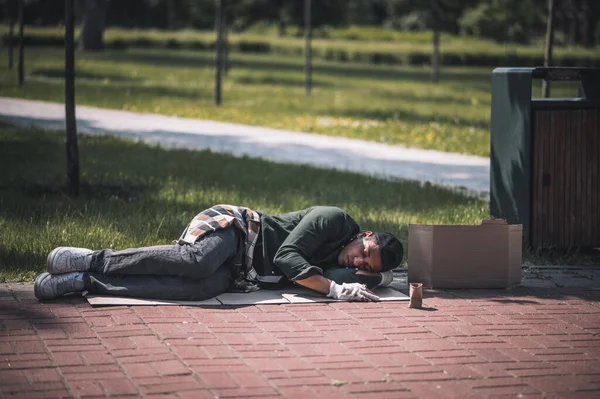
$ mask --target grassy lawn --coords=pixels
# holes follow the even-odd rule
[[[380,142],[485,156],[489,155],[489,128],[491,73],[490,68],[443,68],[440,84],[431,83],[428,68],[380,66],[321,61],[314,62],[314,89],[310,97],[303,93],[303,58],[267,55],[233,54],[231,58],[232,68],[224,81],[223,106],[217,108],[213,103],[214,70],[212,53],[180,50],[133,50],[77,54],[77,104],[265,126],[283,129],[357,138]],[[62,102],[64,97],[63,71],[64,55],[61,49],[29,48],[26,54],[26,82],[24,88],[16,85],[16,70],[9,71],[5,62],[0,65],[0,95]],[[570,95],[574,93],[562,89],[552,91],[556,95]],[[6,59],[6,50],[0,54],[0,59]]]
[[[45,267],[45,257],[52,248],[62,245],[96,248],[120,248],[164,244],[178,238],[186,224],[198,212],[216,203],[238,204],[274,213],[288,212],[319,204],[337,205],[345,209],[365,228],[395,232],[406,244],[408,223],[422,222],[441,223],[476,223],[489,212],[487,201],[463,196],[438,187],[403,181],[386,181],[354,174],[229,156],[203,151],[168,150],[115,138],[80,135],[80,153],[83,190],[80,198],[72,199],[63,194],[65,166],[64,153],[64,134],[0,125],[0,239],[0,281],[30,280]]]
[[[216,108],[213,103],[213,54],[187,51],[165,50],[131,50],[77,54],[77,103],[85,105],[267,126],[284,129],[358,138],[380,142],[480,155],[489,155],[490,69],[448,68],[443,70],[441,84],[430,83],[428,70],[414,67],[390,67],[324,62],[314,62],[314,89],[311,96],[305,96],[303,88],[302,58],[267,55],[232,55],[233,67],[224,81],[224,106]],[[4,63],[0,67],[0,95],[62,102],[64,97],[63,74],[63,52],[59,49],[27,49],[25,86],[21,88],[16,85],[16,71],[9,71]]]
[[[266,126],[291,130],[357,138],[381,142],[481,155],[489,154],[489,115],[491,70],[485,69],[461,68],[444,69],[441,84],[430,83],[428,70],[414,67],[390,67],[317,61],[314,66],[314,89],[310,97],[303,93],[303,58],[272,55],[232,54],[231,61],[233,66],[224,82],[223,107],[215,107],[213,102],[214,70],[212,53],[170,50],[138,50],[77,53],[77,104]],[[62,102],[64,97],[63,73],[64,55],[60,49],[27,49],[25,87],[16,85],[16,71],[8,71],[5,62],[0,67],[0,95]],[[5,52],[0,54],[0,59],[5,59]]]
[[[121,249],[130,247],[166,244],[177,238],[187,223],[197,212],[217,203],[239,204],[274,213],[288,212],[318,204],[336,205],[346,209],[366,229],[392,231],[407,245],[408,223],[463,224],[477,224],[490,213],[487,200],[468,197],[439,187],[407,181],[386,181],[356,174],[228,156],[204,151],[169,150],[117,138],[79,135],[82,185],[82,195],[76,199],[69,198],[63,191],[65,168],[64,132],[43,132],[32,128],[19,128],[0,124],[0,281],[30,281],[45,268],[46,255],[52,248],[62,245]],[[524,261],[536,264],[600,264],[599,259],[578,254],[535,253],[525,252]]]

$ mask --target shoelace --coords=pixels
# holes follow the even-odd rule
[[[55,277],[53,276],[50,281],[54,282],[53,287],[53,292],[62,294],[75,291],[75,276],[69,274],[66,275],[60,275]]]

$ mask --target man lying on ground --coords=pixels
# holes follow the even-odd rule
[[[94,294],[173,300],[206,300],[228,291],[247,292],[263,288],[278,288],[290,281],[336,299],[359,301],[375,301],[379,299],[369,288],[389,285],[393,278],[392,269],[400,265],[403,255],[403,246],[392,233],[376,233],[361,230],[358,224],[344,211],[338,207],[318,206],[277,216],[232,205],[216,205],[198,214],[190,223],[175,244],[120,250],[107,249],[95,251],[83,248],[59,247],[48,254],[47,271],[35,279],[34,291],[38,300],[53,299],[66,294],[87,291]]]

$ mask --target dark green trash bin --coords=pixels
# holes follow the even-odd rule
[[[550,68],[496,68],[492,75],[490,210],[492,216],[506,219],[509,223],[522,224],[524,241],[533,248],[552,247],[560,248],[600,246],[600,68]],[[532,83],[536,79],[580,81],[579,98],[532,98]]]

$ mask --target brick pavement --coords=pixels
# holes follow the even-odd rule
[[[425,291],[426,310],[409,309],[406,302],[270,305],[229,308],[173,307],[169,306],[92,308],[80,296],[42,303],[35,300],[31,284],[0,284],[0,398],[106,397],[121,398],[141,397],[154,398],[275,397],[280,398],[472,398],[499,397],[600,398],[600,288],[540,288],[522,287],[512,290],[487,290]]]

